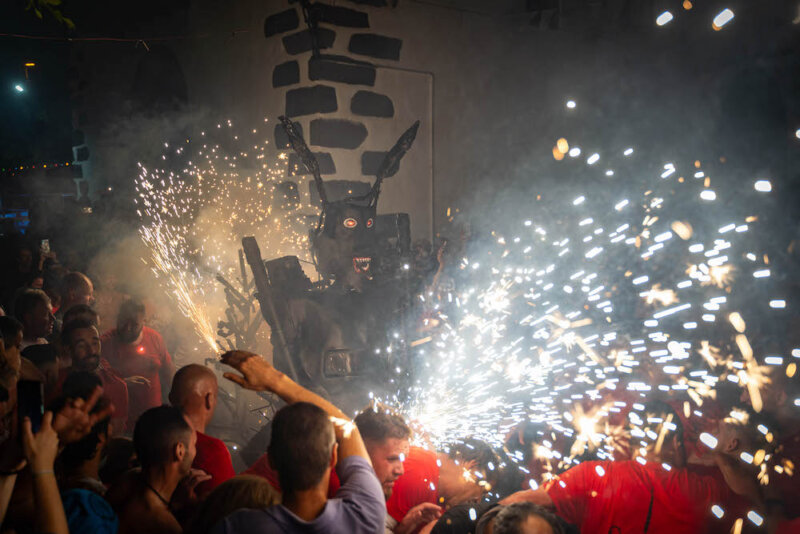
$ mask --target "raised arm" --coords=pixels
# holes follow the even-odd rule
[[[256,391],[269,391],[274,393],[287,403],[306,402],[313,404],[323,409],[333,420],[339,445],[339,459],[355,455],[365,457],[369,462],[369,456],[356,426],[348,416],[332,403],[320,396],[304,388],[276,369],[260,356],[249,351],[227,351],[221,358],[222,363],[230,366],[240,372],[241,376],[234,373],[224,373],[224,377],[238,384],[244,388]]]

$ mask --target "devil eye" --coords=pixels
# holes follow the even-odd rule
[[[367,228],[371,228],[374,224],[374,220],[371,218],[369,218],[366,222],[366,226]]]
[[[358,223],[356,219],[352,218],[347,218],[343,220],[343,225],[347,228],[351,229],[356,227]]]

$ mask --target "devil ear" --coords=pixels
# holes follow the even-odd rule
[[[385,177],[390,176],[397,172],[401,160],[411,147],[416,137],[420,121],[416,121],[413,125],[404,132],[392,148],[387,153],[376,174],[376,180],[370,192],[372,205],[376,205],[382,181]]]

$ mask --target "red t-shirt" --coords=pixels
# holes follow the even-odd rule
[[[718,468],[673,469],[669,471],[654,463],[642,465],[635,461],[593,461],[582,463],[561,474],[548,485],[547,492],[554,504],[557,514],[565,520],[580,527],[581,534],[607,534],[611,532],[661,532],[692,534],[706,532],[728,532],[736,516],[732,508],[741,509],[737,499],[728,488]],[[711,506],[719,504],[726,512],[723,520],[718,520],[711,514]]]
[[[206,495],[219,485],[236,475],[232,465],[231,455],[223,441],[197,431],[196,455],[192,465],[193,468],[201,469],[213,477],[211,479],[200,484],[196,487],[196,493],[202,497]]]
[[[162,405],[161,382],[159,372],[165,367],[171,367],[172,363],[161,335],[145,325],[142,332],[140,342],[136,344],[122,344],[117,340],[116,329],[106,332],[101,339],[102,355],[119,375],[124,378],[135,376],[141,376],[149,380],[149,385],[131,383],[128,387],[129,397],[129,426],[132,426],[141,414],[148,409]]]
[[[403,464],[404,472],[395,482],[391,496],[387,501],[387,511],[392,518],[399,522],[403,519],[410,509],[422,503],[427,502],[438,504],[438,491],[439,469],[436,452],[417,447],[411,447]]]
[[[101,358],[99,367],[96,372],[101,381],[103,389],[103,397],[107,397],[114,407],[114,412],[111,420],[118,421],[120,425],[127,421],[129,409],[129,394],[126,382],[112,369],[110,365],[105,359]],[[69,374],[75,369],[71,368],[61,368],[59,372],[58,380],[52,391],[52,393],[48,399],[48,403],[60,395],[64,382]]]
[[[255,475],[264,478],[278,491],[282,491],[280,485],[277,471],[270,466],[269,461],[268,454],[264,453],[252,465],[242,472],[242,474]],[[333,498],[341,485],[335,470],[331,470],[328,492],[328,498]]]

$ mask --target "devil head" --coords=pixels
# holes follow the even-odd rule
[[[397,171],[401,159],[413,144],[419,125],[419,120],[407,130],[387,154],[376,174],[376,180],[367,195],[351,197],[336,201],[329,201],[316,159],[307,146],[295,124],[283,115],[281,121],[293,148],[313,176],[322,204],[322,210],[317,227],[311,232],[310,241],[318,272],[324,278],[347,290],[360,290],[365,280],[371,279],[373,265],[378,248],[375,237],[377,203],[383,179]]]

